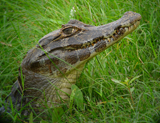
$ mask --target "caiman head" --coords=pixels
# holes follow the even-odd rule
[[[111,23],[105,25],[97,26],[93,26],[85,24],[77,20],[71,20],[66,24],[61,26],[62,28],[52,32],[48,34],[41,39],[40,40],[38,45],[34,48],[29,51],[22,62],[21,67],[19,74],[18,81],[22,89],[24,89],[24,95],[29,101],[35,97],[36,97],[36,105],[40,105],[37,103],[47,99],[47,103],[50,107],[53,103],[57,103],[64,100],[68,99],[69,94],[71,94],[71,85],[75,83],[77,78],[80,74],[86,62],[98,54],[117,42],[137,28],[140,23],[141,15],[137,13],[129,11],[124,14],[121,18]],[[24,86],[22,86],[23,84],[24,81]]]

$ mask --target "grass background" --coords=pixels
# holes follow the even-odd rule
[[[75,103],[71,104],[69,108],[59,110],[58,113],[49,109],[50,114],[48,118],[44,120],[40,119],[42,123],[63,122],[87,122],[91,123],[96,122],[112,123],[117,122],[135,123],[140,122],[158,122],[160,111],[160,41],[160,0],[141,0],[137,1],[133,0],[84,0],[65,0],[61,1],[57,0],[16,0],[11,2],[10,0],[1,0],[0,5],[0,105],[4,104],[4,99],[10,92],[13,83],[16,81],[18,73],[18,68],[28,50],[35,47],[39,39],[48,33],[61,27],[61,25],[66,23],[71,19],[76,19],[88,24],[96,26],[114,21],[121,17],[126,11],[133,11],[141,14],[142,18],[140,26],[131,34],[126,37],[121,41],[100,54],[87,63],[81,77],[78,79],[76,84],[83,94],[83,109],[78,109]],[[25,122],[18,112],[13,111],[10,115],[14,122]],[[37,117],[41,118],[41,116],[33,117],[30,114],[30,123],[35,121]],[[73,13],[70,10],[76,9]]]

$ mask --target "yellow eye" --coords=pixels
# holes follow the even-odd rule
[[[75,28],[69,27],[71,28],[67,28],[63,30],[63,33],[68,34],[72,34],[72,33],[74,29]]]
[[[63,28],[63,33],[67,35],[69,35],[73,34],[78,31],[78,28],[73,27],[69,27],[64,29]]]

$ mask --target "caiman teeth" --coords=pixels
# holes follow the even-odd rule
[[[112,38],[115,39],[113,35],[112,34]]]
[[[131,29],[131,27],[128,27],[129,32]]]
[[[128,32],[128,27],[125,27],[125,32]]]

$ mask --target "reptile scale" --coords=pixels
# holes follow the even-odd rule
[[[9,95],[6,99],[6,103],[9,105],[11,103],[7,103],[11,99],[14,106],[18,111],[23,107],[29,103],[35,111],[35,112],[39,112],[39,108],[44,106],[45,101],[50,108],[53,104],[55,105],[60,103],[69,99],[69,95],[71,94],[71,86],[76,83],[76,80],[80,75],[86,62],[103,51],[117,42],[129,34],[139,26],[141,18],[141,15],[137,13],[129,11],[125,13],[121,18],[115,21],[105,25],[97,26],[93,26],[85,24],[77,20],[71,20],[66,24],[61,26],[63,27],[44,36],[39,42],[36,47],[28,51],[22,62],[20,67],[19,72],[18,80],[15,82]],[[23,115],[28,115],[30,111],[29,106],[22,111]],[[5,112],[4,106],[0,108],[1,113]],[[8,113],[10,109],[8,105]]]

